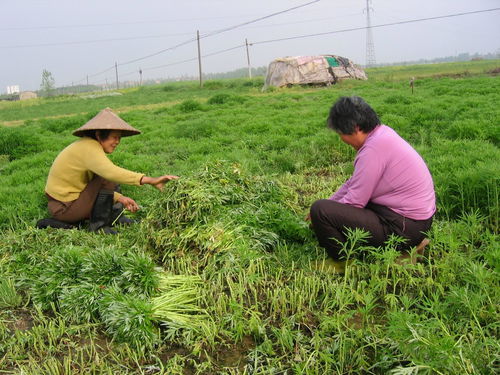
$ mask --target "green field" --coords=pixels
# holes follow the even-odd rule
[[[263,78],[209,81],[200,89],[195,81],[121,90],[118,95],[66,96],[0,104],[0,374],[491,374],[500,370],[500,248],[499,244],[500,114],[500,60],[461,63],[375,68],[368,71],[369,81],[345,81],[331,87],[299,87],[262,91]],[[360,95],[375,109],[384,123],[394,128],[417,149],[429,165],[436,187],[438,214],[429,235],[431,243],[424,262],[406,265],[395,264],[397,238],[392,238],[382,249],[365,246],[362,232],[352,232],[344,251],[355,261],[343,277],[314,266],[314,260],[326,257],[303,218],[314,200],[328,197],[351,175],[354,153],[325,123],[331,103],[343,95]],[[143,208],[133,216],[141,221],[136,226],[120,228],[118,237],[77,230],[35,230],[34,223],[48,214],[43,190],[50,165],[58,152],[75,139],[70,133],[107,106],[117,111],[123,119],[143,132],[140,136],[125,138],[110,158],[122,167],[152,175],[173,174],[182,177],[159,192],[150,187],[121,186],[125,194],[135,199]],[[407,82],[415,76],[414,93]]]

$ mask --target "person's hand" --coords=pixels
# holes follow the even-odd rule
[[[122,205],[123,203],[124,208],[133,213],[139,210],[139,207],[137,203],[132,199],[128,197],[122,195],[118,200]]]
[[[173,175],[165,175],[158,177],[154,178],[152,177],[144,176],[141,181],[142,184],[149,184],[153,186],[159,190],[162,191],[165,184],[168,181],[177,179],[180,177]]]
[[[312,229],[313,229],[313,225],[311,220],[311,216],[309,212],[305,217],[304,220],[309,223],[309,228]]]

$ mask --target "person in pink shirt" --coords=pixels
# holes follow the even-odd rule
[[[432,177],[422,157],[402,138],[390,127],[382,124],[374,110],[359,96],[339,98],[331,108],[327,123],[328,127],[337,132],[342,140],[354,148],[357,152],[354,162],[354,173],[329,199],[321,199],[312,204],[308,218],[320,244],[334,261],[342,260],[343,256],[340,252],[342,245],[346,240],[346,228],[359,228],[371,233],[367,243],[373,246],[383,245],[390,235],[394,234],[404,238],[405,242],[400,250],[407,250],[422,243],[425,238],[424,232],[430,229],[436,208],[434,187]]]

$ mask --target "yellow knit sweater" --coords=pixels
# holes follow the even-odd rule
[[[140,185],[140,181],[144,174],[133,172],[116,166],[109,160],[99,142],[91,138],[85,137],[74,142],[61,151],[54,161],[50,169],[45,189],[46,193],[55,199],[64,202],[75,201],[95,175],[99,175],[105,179],[116,183],[132,185]],[[115,202],[121,194],[115,192]]]

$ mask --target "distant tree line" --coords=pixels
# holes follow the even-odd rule
[[[217,73],[212,73],[204,74],[204,79],[226,79],[239,78],[248,77],[248,68],[241,68],[229,72]],[[263,66],[261,67],[251,68],[252,77],[259,76],[265,76],[267,72],[267,67]]]
[[[399,62],[390,63],[376,64],[377,67],[386,66],[408,65],[429,64],[434,63],[455,62],[477,60],[487,60],[500,59],[500,49],[493,53],[481,54],[477,53],[473,54],[467,53],[461,53],[457,55],[430,59],[425,59],[423,58],[418,60]]]

